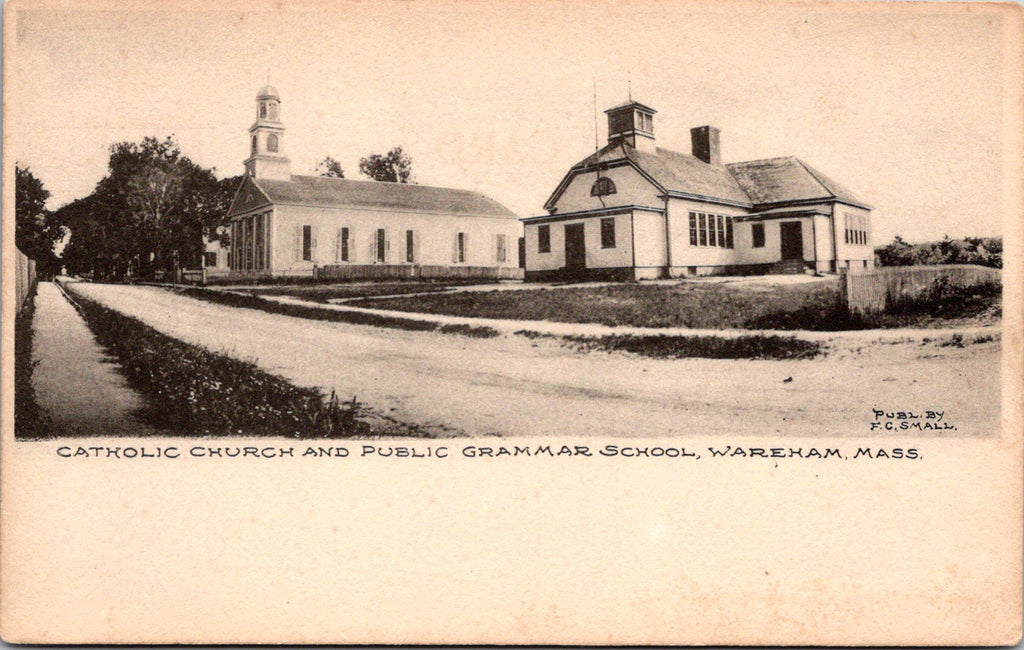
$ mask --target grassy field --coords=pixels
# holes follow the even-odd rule
[[[453,286],[460,286],[480,283],[471,281],[463,282],[408,282],[356,283],[313,286],[271,287],[246,290],[253,295],[289,296],[315,302],[325,303],[330,300],[421,293],[442,292]]]
[[[838,278],[819,282],[794,284],[681,282],[677,284],[622,284],[601,286],[510,291],[466,292],[402,298],[370,299],[359,304],[378,309],[518,320],[541,320],[578,323],[598,323],[611,326],[763,329],[831,331],[875,327],[940,326],[952,320],[977,319],[988,321],[998,317],[999,285],[962,289],[940,288],[919,299],[896,306],[890,312],[869,318],[849,316],[842,303]]]
[[[372,300],[360,304],[383,309],[518,320],[522,319],[648,327],[731,328],[758,327],[757,323],[795,312],[802,313],[802,319],[825,323],[842,311],[838,281],[789,285],[735,285],[731,283],[623,284],[601,286],[511,291],[465,292],[444,295]]]

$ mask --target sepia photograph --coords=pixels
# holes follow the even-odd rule
[[[231,3],[12,0],[4,9],[3,518],[0,627],[7,642],[1000,644],[1020,640],[1021,439],[1022,11],[1017,3],[557,1],[267,2]],[[427,602],[434,584],[452,603]],[[700,502],[689,516],[670,499]],[[131,594],[161,605],[145,612]]]

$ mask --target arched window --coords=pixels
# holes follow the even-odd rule
[[[260,102],[259,107],[259,118],[262,119],[267,117],[267,106],[265,102]]]
[[[278,107],[277,103],[273,102],[269,104],[269,119],[274,121],[278,120]]]
[[[615,184],[610,178],[604,177],[600,177],[593,184],[590,192],[591,196],[600,196],[614,194],[617,192]]]
[[[269,134],[267,138],[267,148],[268,152],[278,152],[278,136],[274,134]]]
[[[251,139],[251,154],[255,155],[257,152],[257,139],[256,135],[253,135]]]

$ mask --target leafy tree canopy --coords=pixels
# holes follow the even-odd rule
[[[159,269],[169,271],[179,267],[199,267],[205,244],[204,238],[216,237],[223,226],[231,198],[240,181],[239,177],[217,181],[212,170],[201,167],[182,154],[177,142],[171,135],[162,140],[148,136],[140,142],[121,142],[111,145],[107,176],[100,181],[90,196],[72,203],[58,211],[59,219],[70,227],[72,236],[65,254],[65,261],[73,272],[92,272],[102,276],[149,275]]]
[[[375,154],[361,158],[359,165],[360,173],[376,181],[388,182],[413,183],[412,174],[412,158],[404,152],[401,146],[396,146],[385,155]]]
[[[997,268],[1002,268],[1002,237],[991,238],[969,237],[962,239],[953,239],[947,236],[938,241],[910,244],[897,235],[891,244],[875,249],[881,266],[929,265],[944,264],[975,264]]]
[[[327,156],[318,163],[315,171],[319,176],[324,177],[338,178],[343,179],[344,177],[344,171],[339,162],[331,156]]]
[[[41,181],[33,175],[29,168],[16,163],[15,193],[16,245],[24,253],[38,262],[52,266],[56,264],[57,258],[53,250],[55,245],[66,233],[66,229],[45,206],[50,194]]]

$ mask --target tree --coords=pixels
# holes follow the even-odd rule
[[[318,175],[322,177],[326,177],[344,179],[344,171],[339,162],[331,156],[327,156],[318,163],[315,170]]]
[[[403,151],[401,146],[396,146],[385,155],[375,154],[362,158],[359,164],[359,172],[375,181],[389,182],[412,183],[412,158]]]
[[[122,277],[126,275],[149,275],[160,269],[167,271],[200,264],[206,238],[216,234],[223,224],[231,197],[239,182],[237,176],[230,190],[226,181],[217,181],[212,170],[201,167],[182,154],[173,137],[162,139],[147,137],[140,143],[122,142],[111,145],[107,176],[100,181],[91,195],[59,210],[60,219],[71,226],[72,239],[66,252],[69,268],[77,272],[92,272],[102,277]]]
[[[55,271],[58,260],[53,250],[55,245],[66,233],[66,229],[45,206],[50,194],[41,181],[34,176],[28,167],[23,167],[16,163],[15,195],[16,231],[16,245],[24,253],[39,263],[50,267],[47,271]]]

